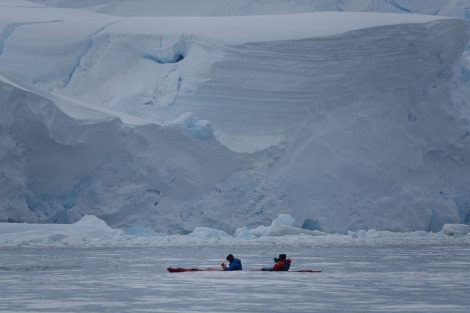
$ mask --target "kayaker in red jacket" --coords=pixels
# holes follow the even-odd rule
[[[279,254],[279,258],[274,258],[275,263],[272,267],[268,267],[262,268],[262,270],[269,271],[288,271],[290,267],[291,261],[290,259],[287,259],[286,254]]]

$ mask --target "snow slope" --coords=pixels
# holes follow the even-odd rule
[[[0,215],[2,221],[53,222],[73,222],[88,214],[96,215],[114,227],[124,228],[139,225],[166,233],[189,233],[197,226],[207,226],[232,232],[242,225],[252,228],[269,222],[280,213],[292,214],[298,227],[329,232],[368,229],[403,231],[439,231],[445,223],[469,223],[470,217],[469,169],[467,165],[469,124],[465,111],[466,101],[454,101],[459,92],[452,89],[453,71],[469,40],[469,28],[464,20],[426,15],[330,12],[275,15],[282,6],[282,0],[262,15],[241,16],[241,9],[261,2],[238,2],[240,16],[191,16],[187,6],[178,17],[153,17],[158,4],[170,12],[176,7],[143,1],[128,11],[129,2],[81,1],[82,9],[70,1],[35,2],[0,1],[0,70],[4,72],[0,85],[0,164],[1,198]],[[206,15],[210,2],[206,1],[194,15]],[[299,12],[319,11],[311,6],[307,10],[297,6]],[[353,2],[342,1],[343,9]]]

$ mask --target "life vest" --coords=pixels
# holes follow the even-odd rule
[[[273,271],[288,271],[290,267],[291,261],[290,259],[285,259],[287,260],[281,260],[274,264],[273,269]]]

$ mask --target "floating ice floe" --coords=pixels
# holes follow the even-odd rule
[[[463,236],[468,234],[469,232],[470,226],[465,224],[447,224],[443,225],[442,231],[445,235],[452,236]]]

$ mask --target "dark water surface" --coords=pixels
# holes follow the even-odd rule
[[[0,249],[0,312],[232,312],[457,312],[468,313],[470,306],[470,245],[431,245],[426,246],[358,247],[330,247],[308,248],[276,247],[212,248],[208,247],[186,248],[112,248],[106,249],[16,248]],[[244,272],[204,272],[171,274],[166,271],[167,266],[190,267],[218,267],[229,252],[242,259]],[[272,264],[272,258],[280,253],[287,253],[292,259],[292,269],[320,269],[323,273],[265,272],[253,272],[249,270]]]

